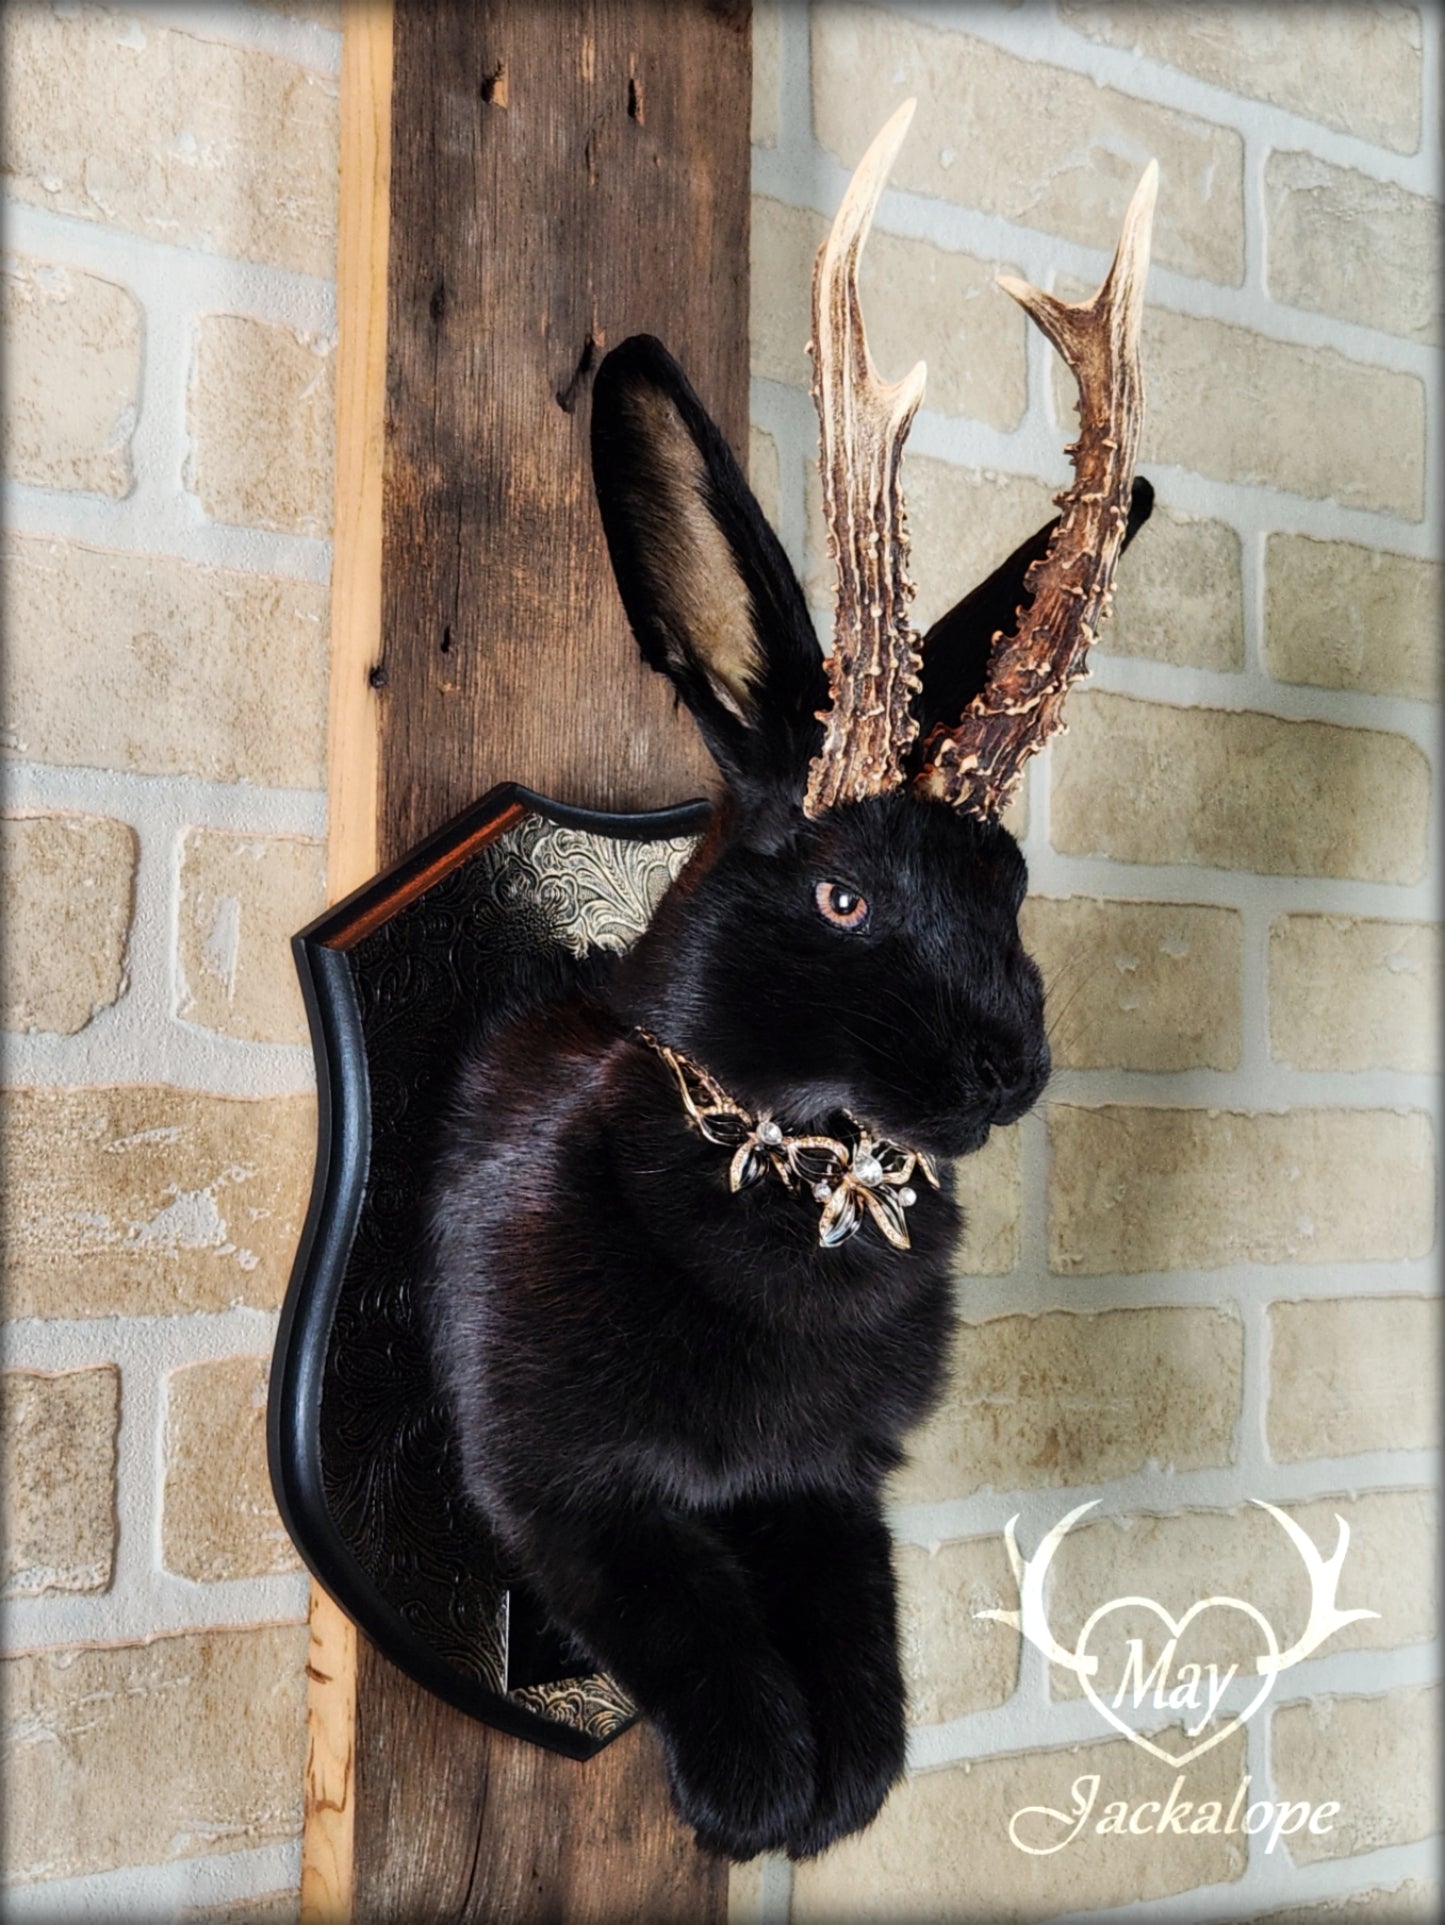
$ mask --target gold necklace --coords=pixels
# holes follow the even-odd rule
[[[856,1136],[852,1144],[826,1135],[789,1133],[767,1110],[753,1115],[727,1093],[704,1068],[639,1025],[633,1033],[672,1069],[687,1116],[707,1141],[733,1151],[729,1175],[729,1189],[736,1194],[771,1173],[796,1195],[806,1193],[821,1206],[818,1240],[821,1247],[832,1248],[850,1239],[869,1217],[892,1246],[903,1251],[911,1248],[905,1212],[919,1200],[910,1180],[918,1170],[935,1190],[940,1184],[934,1164],[923,1152],[906,1148],[880,1136],[844,1111]]]

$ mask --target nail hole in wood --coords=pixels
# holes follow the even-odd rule
[[[377,662],[370,670],[368,676],[369,686],[374,690],[384,689],[389,683],[389,674],[384,662]]]

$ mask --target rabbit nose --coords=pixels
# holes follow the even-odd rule
[[[979,1089],[992,1122],[1006,1124],[1015,1121],[1031,1107],[1047,1081],[1051,1065],[1048,1047],[1044,1042],[1037,1058],[1029,1059],[993,1047],[981,1049],[974,1060]]]

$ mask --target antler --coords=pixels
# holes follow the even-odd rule
[[[901,787],[904,757],[918,733],[910,703],[921,685],[918,639],[908,616],[913,590],[906,573],[908,538],[898,473],[903,444],[922,396],[926,366],[921,362],[896,385],[882,382],[869,355],[857,285],[859,261],[889,169],[911,121],[915,103],[909,100],[891,117],[858,166],[815,267],[813,283],[813,394],[820,420],[823,506],[838,576],[833,650],[828,662],[831,708],[819,714],[826,728],[822,749],[810,767],[803,809],[812,818],[836,805]]]
[[[991,1619],[1014,1627],[1052,1662],[1082,1675],[1093,1675],[1098,1669],[1098,1657],[1088,1656],[1082,1658],[1058,1644],[1048,1624],[1044,1595],[1045,1578],[1054,1554],[1073,1525],[1099,1502],[1093,1499],[1074,1509],[1048,1532],[1032,1559],[1024,1560],[1017,1543],[1018,1513],[1008,1520],[1004,1531],[1009,1563],[1019,1591],[1020,1607],[1015,1611],[987,1607],[973,1612],[976,1618]]]
[[[1323,1558],[1309,1536],[1292,1517],[1264,1499],[1253,1501],[1277,1520],[1299,1551],[1308,1572],[1311,1588],[1310,1616],[1303,1634],[1286,1652],[1257,1660],[1257,1670],[1284,1670],[1303,1660],[1337,1630],[1354,1621],[1378,1618],[1379,1613],[1366,1609],[1342,1611],[1336,1605],[1337,1588],[1350,1540],[1349,1524],[1336,1513],[1338,1532],[1336,1548],[1328,1559]]]
[[[1067,690],[1085,671],[1085,656],[1100,619],[1109,612],[1113,576],[1126,526],[1144,403],[1138,344],[1158,176],[1157,162],[1150,161],[1131,201],[1110,273],[1092,299],[1071,305],[1010,276],[999,275],[999,284],[1029,312],[1075,374],[1079,390],[1080,432],[1067,451],[1073,458],[1076,480],[1054,501],[1063,510],[1046,553],[1024,576],[1033,601],[1020,611],[1012,635],[995,634],[986,682],[957,725],[939,724],[927,739],[916,784],[922,791],[980,815],[996,815],[1010,799],[1027,759],[1063,726],[1061,712]]]

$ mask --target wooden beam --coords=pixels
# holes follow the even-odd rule
[[[667,687],[640,664],[611,581],[592,496],[588,456],[589,382],[605,349],[638,330],[664,337],[741,453],[747,426],[747,249],[751,27],[749,0],[479,0],[467,6],[399,0],[395,14],[381,654],[368,671],[380,707],[377,857],[387,864],[499,779],[521,780],[566,801],[624,809],[674,802],[707,788],[712,774],[689,721],[674,714]],[[713,1925],[725,1912],[726,1868],[698,1852],[672,1816],[655,1737],[641,1726],[585,1765],[542,1752],[469,1721],[413,1685],[361,1639],[356,1680],[354,1916],[362,1922],[441,1917],[458,1922],[653,1919]]]
[[[744,447],[747,429],[747,267],[751,9],[698,0],[481,0],[471,7],[407,3],[397,13],[392,202],[381,809],[383,855],[390,860],[497,781],[512,778],[572,802],[624,809],[681,800],[710,782],[710,764],[665,683],[640,663],[612,583],[596,515],[588,454],[590,377],[606,348],[637,330],[660,334],[679,357],[735,447]]]
[[[335,903],[376,871],[379,708],[370,672],[381,655],[381,563],[386,354],[386,276],[391,144],[392,22],[389,0],[367,0],[346,9],[342,44],[338,280],[337,401],[328,741],[328,895]],[[300,1908],[302,1925],[338,1925],[352,1917],[357,1633],[327,1593],[313,1583],[309,1610],[308,1713]]]

